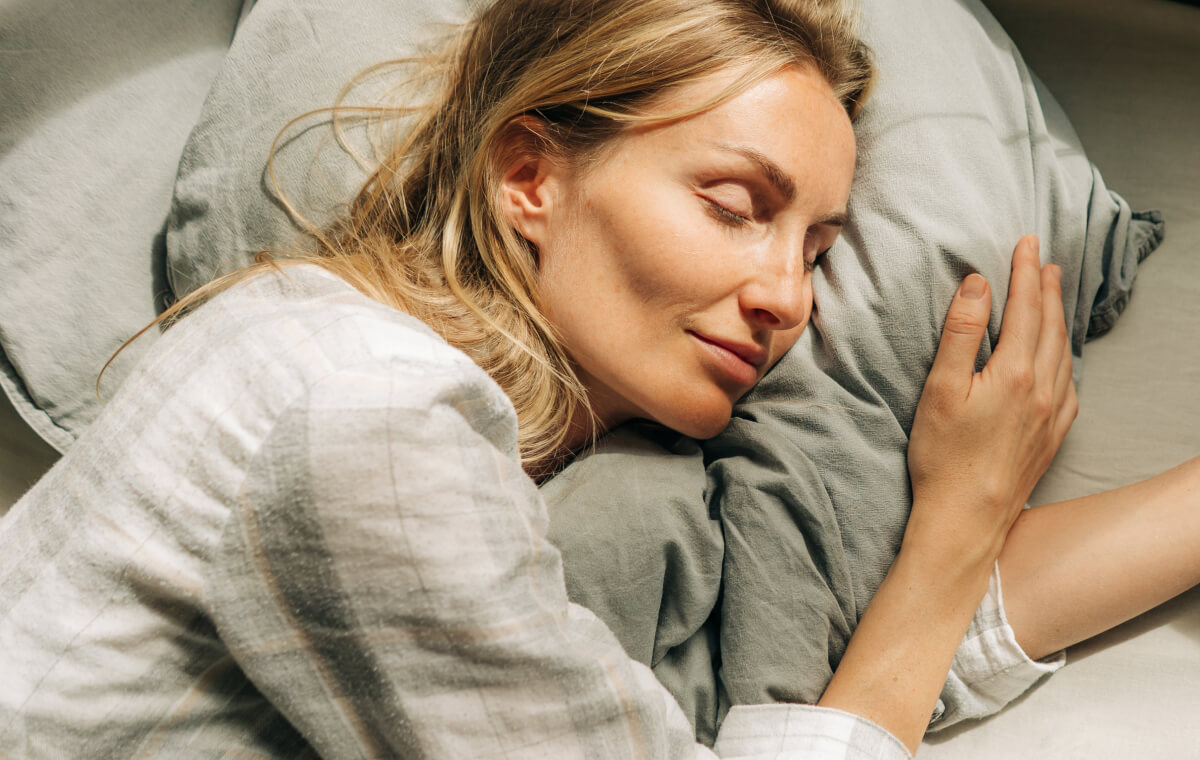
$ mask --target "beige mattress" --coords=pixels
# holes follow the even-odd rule
[[[1058,97],[1110,187],[1123,194],[1135,208],[1160,208],[1167,218],[1167,240],[1142,266],[1133,301],[1110,334],[1086,346],[1080,416],[1053,466],[1033,497],[1038,504],[1116,487],[1155,474],[1200,453],[1200,163],[1200,7],[1167,0],[989,0],[989,6],[1007,27],[1028,61]],[[998,715],[930,737],[917,756],[923,760],[1014,758],[1200,758],[1200,589],[1194,589],[1164,606],[1069,651],[1067,667]],[[58,457],[56,453],[32,433],[0,393],[0,514]]]

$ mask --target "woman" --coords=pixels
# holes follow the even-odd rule
[[[599,432],[632,417],[646,417],[698,438],[720,431],[734,403],[796,339],[811,313],[810,271],[842,225],[855,160],[850,122],[870,81],[867,57],[834,3],[755,0],[501,0],[488,6],[445,55],[442,85],[336,227],[317,236],[315,254],[237,274],[176,307],[170,328],[71,452],[15,507],[0,528],[0,748],[27,757],[711,757],[650,671],[630,660],[596,617],[569,603],[535,484]],[[904,757],[918,744],[963,632],[988,588],[999,556],[1016,637],[1035,657],[1114,623],[1163,589],[1105,597],[1103,610],[1079,593],[1083,622],[1044,606],[1023,570],[1030,554],[1086,522],[1074,514],[1106,503],[1038,509],[1047,519],[1016,518],[1076,413],[1055,269],[1040,270],[1032,239],[1018,244],[1001,342],[983,374],[971,372],[991,303],[986,281],[971,275],[955,299],[912,435],[914,510],[899,557],[861,623],[820,705],[736,706],[725,719],[715,750],[719,757]],[[1197,476],[1196,469],[1141,487],[1162,506]],[[1196,582],[1176,555],[1171,587]]]

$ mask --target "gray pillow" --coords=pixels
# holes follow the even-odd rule
[[[286,212],[266,167],[271,145],[282,128],[298,115],[332,106],[343,88],[370,65],[415,54],[419,45],[468,15],[467,0],[358,0],[350,6],[339,0],[260,0],[238,30],[181,158],[167,233],[167,275],[176,295],[183,295],[224,272],[246,265],[259,250],[292,248],[300,239],[302,227]],[[330,221],[365,181],[373,147],[363,123],[348,120],[343,135],[350,150],[344,150],[332,127],[328,114],[318,114],[289,129],[275,157],[275,180],[287,201],[307,220],[319,226]],[[388,86],[387,78],[368,78],[354,91],[347,105],[374,105]]]
[[[1073,350],[1078,354],[1086,335],[1107,329],[1128,298],[1137,263],[1162,236],[1157,218],[1136,215],[1103,185],[1061,111],[1037,85],[1003,30],[977,0],[863,0],[866,36],[876,51],[882,74],[874,97],[856,127],[861,155],[849,228],[816,275],[817,313],[798,346],[739,407],[729,430],[701,448],[667,433],[636,425],[611,436],[543,486],[573,598],[593,606],[635,657],[650,663],[690,712],[701,738],[711,738],[721,708],[718,693],[736,702],[818,698],[850,632],[893,556],[909,506],[904,455],[909,425],[951,295],[962,277],[975,270],[990,278],[996,296],[990,338],[997,336],[1012,247],[1025,231],[1042,235],[1044,257],[1062,266]],[[368,64],[411,53],[424,26],[463,14],[464,2],[362,0],[349,9],[328,0],[261,0],[239,31],[183,157],[167,236],[169,275],[178,295],[249,261],[255,250],[288,247],[299,234],[264,179],[267,151],[277,131],[295,115],[332,104],[341,87]],[[278,172],[285,192],[314,223],[331,219],[365,175],[316,119],[278,154]],[[369,148],[358,133],[349,138],[362,153]]]
[[[130,3],[125,0],[95,0],[85,3],[46,0],[35,3],[4,3],[0,9],[0,39],[5,50],[0,79],[0,262],[0,384],[24,419],[51,445],[63,452],[97,415],[96,374],[116,348],[156,316],[157,299],[169,292],[164,273],[163,232],[180,153],[230,41],[244,1]],[[120,357],[102,390],[106,395],[149,342],[144,342]]]

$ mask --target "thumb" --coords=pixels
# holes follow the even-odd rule
[[[960,387],[965,391],[969,385],[974,372],[975,361],[989,321],[991,301],[990,288],[986,279],[976,272],[964,279],[950,306],[938,349],[930,375],[931,380],[936,375],[939,383],[952,387]]]

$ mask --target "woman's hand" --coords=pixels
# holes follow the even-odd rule
[[[1040,267],[1037,237],[1028,235],[1020,240],[1013,255],[1011,284],[997,347],[981,373],[973,372],[978,349],[987,327],[991,300],[987,280],[975,273],[965,279],[951,305],[938,351],[916,412],[907,456],[915,503],[904,542],[918,541],[923,545],[985,553],[974,558],[989,565],[999,554],[1008,531],[1038,480],[1046,471],[1076,415],[1078,408],[1061,296],[1061,270],[1055,266]]]
[[[916,752],[958,646],[979,603],[1009,530],[1034,486],[1048,466],[1074,418],[1077,407],[1060,292],[1058,267],[1040,268],[1035,237],[1022,238],[1014,254],[1012,280],[997,349],[981,373],[972,370],[990,315],[990,294],[986,280],[977,274],[967,277],[951,305],[939,349],[918,407],[909,446],[909,466],[913,487],[913,508],[898,556],[864,614],[819,704],[859,714],[885,727]]]

